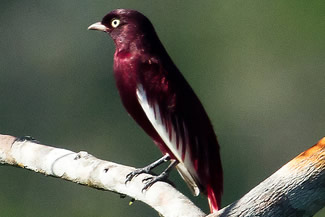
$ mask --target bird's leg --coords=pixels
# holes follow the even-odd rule
[[[151,187],[152,185],[158,181],[163,181],[167,179],[171,170],[172,169],[176,166],[178,162],[176,160],[172,160],[172,161],[168,167],[160,174],[158,176],[146,178],[142,180],[145,184],[144,188],[141,190],[144,191]]]
[[[163,163],[170,160],[170,158],[169,154],[165,154],[163,157],[154,162],[143,168],[141,168],[137,169],[130,173],[126,176],[126,180],[125,183],[129,182],[130,181],[136,176],[142,173],[148,173],[153,169]]]

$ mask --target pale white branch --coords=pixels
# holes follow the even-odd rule
[[[142,180],[151,175],[145,174],[141,174],[125,185],[126,175],[131,172],[134,168],[99,159],[85,152],[76,153],[68,150],[47,146],[28,141],[15,141],[15,137],[4,135],[0,135],[0,163],[23,167],[39,173],[64,179],[84,185],[99,189],[111,191],[130,196],[135,199],[144,202],[152,207],[164,216],[169,217],[192,217],[205,216],[205,214],[198,208],[186,197],[166,182],[159,182],[153,185],[149,190],[142,192],[143,185]]]
[[[289,162],[272,175],[257,186],[237,201],[224,208],[217,213],[211,214],[207,217],[241,217],[254,216],[273,217],[277,216],[282,217],[294,217],[299,216],[303,217],[312,216],[325,206],[325,137],[318,142],[318,143]]]
[[[56,148],[39,144],[29,141],[15,142],[15,137],[4,135],[0,135],[0,163],[23,167],[43,174],[65,179],[74,182],[92,187],[124,194],[141,201],[151,206],[164,216],[169,217],[185,216],[188,217],[200,217],[206,215],[187,198],[167,183],[159,182],[153,185],[148,191],[142,192],[143,185],[142,180],[151,175],[145,174],[140,175],[127,184],[125,184],[125,178],[134,168],[98,159],[91,155],[85,152],[76,153],[68,150]],[[325,137],[315,145],[292,160],[237,201],[224,208],[218,212],[210,215],[207,217],[228,216],[311,216],[325,206]]]

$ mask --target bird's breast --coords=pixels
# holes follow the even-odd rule
[[[124,104],[128,101],[133,101],[135,100],[130,98],[135,98],[136,84],[136,73],[135,64],[133,58],[131,54],[127,52],[116,52],[114,56],[114,75],[116,80],[116,84],[120,94],[122,101]]]
[[[114,64],[114,72],[116,83],[123,105],[130,115],[145,131],[156,143],[163,153],[169,153],[172,158],[176,159],[172,153],[168,149],[157,132],[152,125],[140,104],[137,94],[137,91],[139,83],[139,78],[146,70],[143,66],[143,59],[136,55],[132,55],[127,53],[115,53]],[[148,80],[156,80],[153,76]]]

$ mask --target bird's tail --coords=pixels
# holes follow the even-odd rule
[[[211,186],[207,186],[207,196],[210,209],[210,212],[213,213],[219,210],[221,206],[221,199],[222,191],[218,191],[216,192]]]

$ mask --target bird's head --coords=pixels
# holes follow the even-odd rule
[[[104,17],[101,22],[94,23],[87,28],[90,30],[97,30],[102,31],[107,33],[111,36],[115,43],[118,48],[122,46],[128,46],[135,41],[147,41],[141,39],[146,38],[151,38],[157,36],[152,25],[148,18],[147,18],[141,13],[134,10],[124,9],[117,9],[112,11],[105,16]]]

